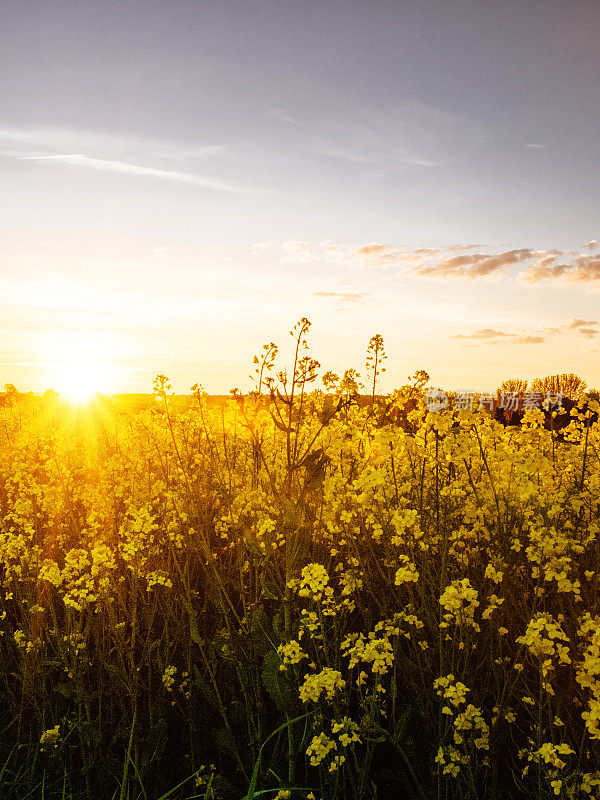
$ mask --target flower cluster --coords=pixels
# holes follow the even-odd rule
[[[325,666],[320,672],[312,675],[308,674],[304,675],[304,681],[299,690],[299,697],[302,702],[306,702],[311,701],[317,703],[322,696],[327,700],[332,700],[335,694],[340,690],[344,689],[346,682],[343,678],[340,671]]]
[[[445,628],[453,624],[470,627],[478,632],[480,628],[474,619],[475,611],[480,604],[478,599],[478,592],[471,585],[469,578],[454,580],[443,592],[439,599],[439,603],[445,611],[440,627]]]

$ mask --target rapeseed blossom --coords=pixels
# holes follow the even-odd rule
[[[346,682],[342,677],[341,672],[325,666],[320,672],[312,675],[308,674],[304,675],[304,683],[300,686],[299,693],[300,700],[303,702],[318,702],[322,695],[327,700],[332,700],[335,694],[345,688]]]

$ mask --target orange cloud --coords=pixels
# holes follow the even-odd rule
[[[445,280],[455,279],[470,280],[503,276],[513,267],[521,265],[524,269],[518,273],[518,279],[524,284],[535,284],[545,281],[565,283],[592,283],[600,281],[600,254],[555,249],[541,250],[530,248],[521,248],[502,251],[498,253],[472,252],[477,246],[457,244],[443,247],[409,248],[404,245],[392,245],[375,242],[359,245],[348,245],[326,242],[318,244],[292,240],[282,244],[282,260],[303,263],[314,262],[356,265],[368,268],[396,269],[406,275],[418,278]],[[595,239],[584,245],[589,251],[599,246]]]
[[[582,335],[589,337],[592,337],[600,333],[600,322],[593,320],[586,320],[578,318],[573,318],[564,327],[570,330],[574,330]]]
[[[480,329],[468,334],[456,334],[450,337],[452,338],[459,339],[492,339],[502,337],[509,337],[514,336],[514,334],[492,329]]]
[[[519,249],[507,251],[494,255],[479,253],[461,255],[443,259],[436,264],[428,265],[421,265],[414,267],[413,274],[424,277],[451,278],[462,277],[470,279],[487,276],[493,273],[504,273],[510,266],[530,259],[535,252],[528,249]]]
[[[535,335],[529,335],[527,336],[523,336],[517,337],[511,341],[511,344],[542,344],[545,340],[543,336]]]
[[[361,300],[364,298],[369,296],[369,293],[361,292],[363,293],[348,293],[330,292],[323,291],[319,292],[313,292],[313,297],[329,298],[345,302],[356,302]]]

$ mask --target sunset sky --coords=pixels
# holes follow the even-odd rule
[[[198,380],[213,394],[248,388],[252,355],[272,339],[287,353],[290,326],[302,315],[312,320],[312,351],[326,369],[363,368],[368,339],[381,332],[388,355],[384,389],[400,385],[419,367],[428,370],[435,385],[458,389],[492,389],[504,378],[576,371],[592,386],[600,386],[600,117],[600,3],[517,0],[454,2],[350,0],[238,2],[4,0],[0,5],[0,382],[39,392],[56,384],[61,374],[92,366],[104,391],[151,391],[154,374],[166,373],[182,393]]]

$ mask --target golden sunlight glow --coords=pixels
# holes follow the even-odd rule
[[[102,376],[96,365],[74,359],[61,365],[56,374],[55,387],[60,395],[71,402],[80,403],[87,401],[102,390]]]
[[[44,343],[46,372],[49,387],[58,392],[60,396],[72,403],[79,404],[87,402],[97,394],[112,391],[116,370],[113,362],[115,349],[113,341],[109,338],[87,332],[73,332],[59,335]]]

